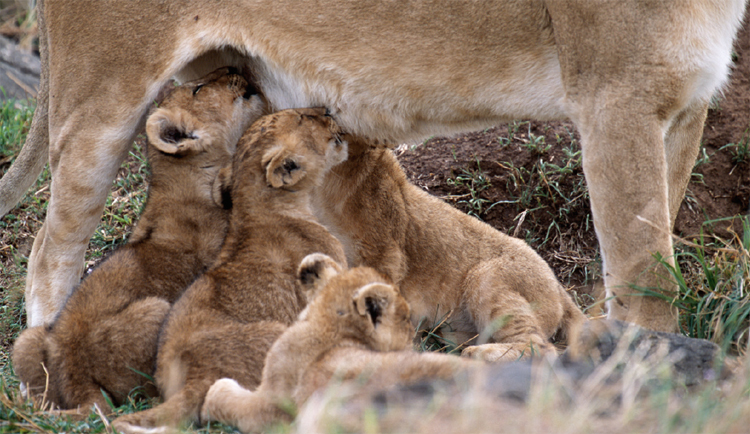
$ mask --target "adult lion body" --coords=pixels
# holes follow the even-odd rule
[[[49,140],[49,158],[53,178],[48,217],[33,247],[27,281],[27,309],[31,326],[51,320],[55,310],[41,305],[52,293],[69,291],[79,279],[81,258],[101,212],[109,184],[160,86],[173,76],[192,77],[226,64],[245,67],[274,110],[291,107],[326,106],[336,113],[342,127],[353,134],[395,141],[486,126],[508,118],[572,119],[581,133],[584,171],[589,185],[594,222],[602,253],[604,278],[608,293],[617,296],[609,302],[609,314],[655,329],[674,330],[676,323],[668,305],[655,298],[627,297],[629,283],[672,290],[675,286],[652,272],[652,254],[672,255],[671,229],[697,153],[709,98],[724,84],[730,68],[732,42],[743,16],[746,0],[610,0],[420,1],[411,3],[350,0],[308,3],[272,0],[227,0],[219,5],[196,0],[177,2],[130,1],[114,2],[72,0],[42,3],[41,39],[43,70],[39,104],[27,145],[39,150]],[[0,211],[5,212],[13,204],[3,203]]]

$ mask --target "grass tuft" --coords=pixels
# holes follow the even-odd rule
[[[481,197],[481,193],[491,186],[489,179],[481,168],[478,158],[476,161],[477,166],[477,170],[471,169],[463,168],[461,173],[453,177],[449,178],[446,182],[453,187],[470,190],[465,196],[467,199],[460,199],[457,203],[462,204],[466,204],[468,208],[467,213],[480,219],[482,215],[491,209],[496,204],[492,204],[490,207],[484,208],[489,201],[488,199]]]
[[[732,161],[737,164],[740,164],[749,160],[750,160],[750,127],[744,130],[744,132],[740,140],[736,143],[729,143],[718,150],[728,149],[732,156]]]

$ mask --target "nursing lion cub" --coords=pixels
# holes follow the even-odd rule
[[[343,243],[350,266],[369,266],[384,274],[399,287],[412,308],[412,322],[430,328],[450,314],[448,321],[453,330],[445,337],[457,343],[489,343],[467,347],[462,354],[489,360],[512,360],[538,352],[555,352],[548,340],[560,330],[566,336],[586,319],[559,283],[549,266],[523,241],[503,234],[477,219],[463,213],[409,183],[392,152],[384,146],[349,137],[349,157],[345,162],[333,168],[320,188],[316,189],[314,205],[317,218]]]
[[[296,278],[297,267],[306,255],[319,252],[329,255],[338,263],[346,264],[342,246],[325,228],[316,222],[309,206],[311,189],[320,184],[328,169],[347,157],[347,144],[340,140],[338,127],[323,109],[301,109],[284,111],[263,117],[252,125],[239,142],[230,171],[222,171],[220,189],[224,198],[232,204],[229,230],[216,265],[190,286],[175,304],[161,333],[156,367],[155,380],[165,402],[152,409],[122,417],[114,421],[114,427],[123,432],[140,432],[149,427],[157,427],[148,432],[167,431],[174,427],[196,421],[206,392],[215,381],[224,377],[233,378],[245,387],[254,388],[259,384],[264,360],[268,349],[305,306],[308,301]]]
[[[369,267],[358,267],[342,272],[337,263],[321,253],[305,257],[299,268],[299,279],[307,291],[309,303],[298,319],[272,346],[266,358],[261,384],[255,391],[248,390],[231,379],[220,379],[210,388],[201,411],[202,421],[214,420],[236,426],[243,432],[256,432],[265,426],[280,421],[290,421],[295,409],[290,409],[289,402],[299,409],[315,391],[324,387],[334,380],[356,380],[364,385],[382,388],[397,384],[408,384],[426,380],[450,379],[460,372],[480,368],[484,363],[439,353],[420,353],[408,350],[414,332],[410,320],[409,306],[396,287],[389,283],[387,278]]]
[[[62,310],[51,324],[29,328],[20,335],[13,348],[13,367],[30,396],[46,394],[46,399],[62,409],[87,408],[96,403],[103,409],[109,409],[103,392],[117,405],[123,403],[129,392],[140,385],[149,395],[155,395],[155,388],[142,373],[152,374],[156,356],[158,331],[171,305],[188,285],[217,259],[228,225],[229,212],[212,201],[212,186],[220,168],[230,162],[238,139],[252,121],[260,117],[264,104],[258,96],[248,93],[251,88],[245,79],[224,67],[203,79],[176,88],[149,118],[147,124],[148,158],[152,171],[147,204],[128,242],[103,261],[73,292]]]

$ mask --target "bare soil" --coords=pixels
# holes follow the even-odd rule
[[[572,286],[588,286],[597,276],[598,247],[587,198],[568,195],[583,176],[581,166],[567,162],[565,149],[578,149],[579,137],[572,122],[527,123],[504,124],[486,130],[447,138],[433,138],[421,144],[402,145],[399,158],[411,181],[433,194],[442,197],[464,211],[476,210],[471,201],[479,199],[483,209],[477,216],[501,231],[525,238],[552,266],[563,283]],[[733,231],[741,230],[736,218],[728,221],[724,218],[748,214],[750,195],[750,155],[742,161],[735,157],[737,147],[729,145],[750,141],[750,22],[747,18],[735,45],[735,64],[729,84],[711,107],[703,133],[703,148],[675,226],[674,234],[691,239],[702,233],[726,238],[733,236],[726,228],[733,224]],[[470,185],[450,181],[471,174],[483,173],[491,185],[472,197]],[[552,178],[549,171],[539,169],[549,163],[572,168],[572,173]],[[543,136],[545,145],[553,145],[545,152],[529,150],[531,141],[538,140],[538,136]],[[533,186],[540,195],[530,200],[519,200]],[[528,175],[520,182],[519,173]]]

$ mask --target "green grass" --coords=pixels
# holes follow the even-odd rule
[[[679,288],[678,295],[670,297],[651,290],[639,288],[642,292],[662,298],[668,301],[679,309],[681,332],[687,336],[710,340],[720,345],[723,351],[729,351],[735,354],[744,354],[750,343],[750,258],[750,217],[739,217],[742,223],[742,233],[734,233],[730,240],[700,238],[691,242],[685,241],[677,247],[676,259],[674,267],[657,255],[656,259],[668,269],[671,279]]]
[[[145,187],[147,179],[150,174],[150,169],[145,156],[144,141],[137,141],[121,168],[118,176],[115,180],[108,196],[102,218],[90,242],[86,257],[87,268],[99,260],[107,253],[126,241],[132,228],[145,205],[147,193]]]
[[[0,101],[0,154],[5,159],[9,159],[18,153],[30,126],[35,105],[27,101],[9,100],[4,101]],[[0,92],[3,92],[0,88]]]

